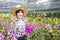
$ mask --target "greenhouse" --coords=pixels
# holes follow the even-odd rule
[[[26,23],[25,26],[27,27],[25,28],[26,30],[25,30],[26,31],[25,34],[21,37],[22,39],[21,40],[23,40],[26,37],[27,39],[24,40],[60,40],[60,0],[0,0],[0,40],[20,40],[20,39],[17,38],[20,38],[20,34],[21,32],[20,31],[21,31],[21,29],[19,29],[19,35],[18,35],[19,37],[17,37],[17,34],[15,33],[15,31],[17,32],[16,30],[17,30],[17,26],[15,27],[15,26],[11,27],[12,24],[11,22],[15,22],[17,18],[17,20],[20,20],[20,21],[17,22],[23,22],[20,19],[27,21],[25,22]],[[15,9],[16,11],[15,11],[15,17],[13,13],[14,11],[11,11],[18,6],[17,5],[23,6],[22,7]],[[24,10],[24,9],[22,9],[22,7],[26,7],[27,9]],[[23,27],[22,23],[21,23],[21,25],[19,24],[20,26],[19,27],[22,25],[22,27],[21,28]],[[15,23],[15,24],[13,23],[14,25],[17,24],[18,25],[18,23]],[[18,13],[23,13],[23,14],[18,14]],[[25,13],[27,13],[25,17]],[[13,30],[13,32],[11,30]],[[19,10],[16,10],[19,9]],[[26,11],[28,11],[26,12]],[[22,9],[22,10],[21,9]],[[16,29],[16,30],[15,29]]]
[[[0,3],[0,12],[10,12],[12,10],[9,10],[13,8],[17,5],[23,5],[25,6],[30,10],[28,11],[34,13],[35,10],[37,13],[40,13],[40,11],[43,12],[60,12],[60,0],[55,1],[57,0],[1,0]]]

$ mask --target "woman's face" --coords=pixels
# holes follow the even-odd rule
[[[23,18],[23,14],[22,11],[19,11],[19,13],[17,13],[17,18],[22,19]]]

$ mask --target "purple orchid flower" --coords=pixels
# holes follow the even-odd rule
[[[55,24],[54,27],[55,28],[60,26],[60,24]]]
[[[26,30],[27,34],[30,34],[31,36],[31,34],[34,30],[34,24],[30,23],[32,24],[26,23]]]
[[[8,33],[9,31],[10,33],[11,28],[9,25],[6,29]]]
[[[4,35],[0,33],[0,40],[4,40]]]
[[[10,40],[14,40],[16,36],[15,34],[11,33],[10,34]]]
[[[52,25],[48,24],[47,25],[50,30],[52,29]]]
[[[60,24],[56,24],[55,23],[54,28],[58,28],[58,32],[60,32]]]
[[[42,26],[38,21],[36,24],[39,29],[42,29],[43,28],[43,24]]]

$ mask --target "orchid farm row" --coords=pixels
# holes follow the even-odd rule
[[[28,40],[60,40],[60,18],[55,18],[57,17],[52,18],[48,17],[39,17],[37,14],[37,17],[33,18],[33,16],[29,17],[25,17],[25,18],[27,21],[26,27],[26,31],[28,35],[26,36],[28,36]],[[11,20],[12,22],[11,17],[15,17],[10,14],[1,14],[0,17],[0,40],[15,40],[15,38],[17,35],[10,32],[11,28]]]

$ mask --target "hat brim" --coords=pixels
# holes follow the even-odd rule
[[[28,9],[24,6],[23,6],[16,8],[12,9],[11,13],[15,16],[16,16],[16,11],[22,9],[24,13],[24,16],[26,16],[28,12]]]

